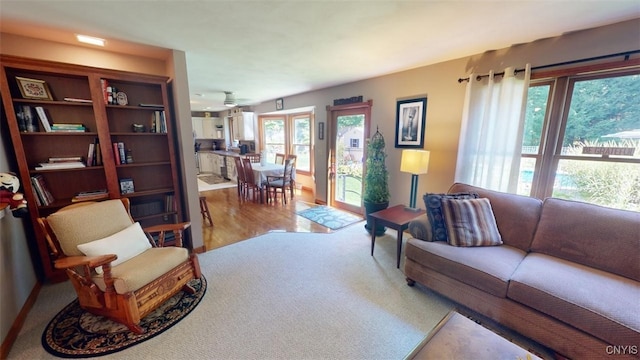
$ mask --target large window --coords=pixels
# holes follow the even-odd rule
[[[518,193],[543,198],[549,196],[583,201],[617,208],[640,211],[640,100],[640,69],[616,70],[585,75],[570,75],[533,81],[529,90],[523,136],[523,144]]]
[[[311,145],[312,113],[298,113],[300,114],[259,116],[262,143],[267,153],[267,157],[268,161],[275,162],[275,153],[280,153],[297,156],[296,165],[296,172],[305,173],[310,173],[312,164],[311,151]]]

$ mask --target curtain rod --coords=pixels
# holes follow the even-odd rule
[[[593,57],[563,62],[546,65],[537,66],[531,68],[531,71],[552,67],[562,66],[591,61],[599,60],[613,57],[624,56],[624,61],[629,60],[630,55],[640,53],[640,50],[634,50],[625,52],[612,54]],[[465,78],[460,78],[457,80],[460,84],[465,81],[470,81],[470,76]],[[475,80],[482,80],[480,79],[490,76],[487,74],[483,75],[477,75]],[[504,72],[494,73],[494,76],[500,76],[504,75]],[[519,72],[526,70],[524,69],[517,69],[513,72],[516,74]]]

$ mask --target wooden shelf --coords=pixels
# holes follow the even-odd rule
[[[39,203],[30,177],[40,177],[54,199],[49,205],[29,206],[30,218],[36,229],[38,217],[45,217],[70,203],[76,193],[106,188],[110,199],[128,197],[133,206],[143,207],[147,204],[162,208],[155,214],[133,219],[144,227],[163,223],[185,221],[181,205],[176,149],[166,77],[87,67],[0,55],[0,91],[6,115],[6,124],[0,124],[0,128],[9,129],[26,198],[31,205]],[[81,156],[87,161],[90,144],[97,144],[101,153],[102,164],[80,168],[43,170],[34,170],[35,166],[53,157]],[[44,80],[54,100],[24,99],[15,77]],[[46,241],[40,231],[36,231],[35,246],[42,264],[43,278],[51,280],[63,279],[65,274],[53,267]],[[37,105],[45,110],[49,123],[83,124],[88,132],[46,132],[35,109]],[[103,87],[105,81],[127,95],[130,106],[107,104]],[[113,148],[113,142],[121,142],[133,153],[134,162],[130,164],[117,164]],[[33,112],[35,132],[25,132],[19,121],[18,114]],[[123,178],[132,178],[137,192],[121,195],[119,180]],[[151,121],[158,116],[164,116],[166,132],[149,132]],[[132,124],[143,124],[148,132],[133,132]],[[64,101],[65,98],[86,99],[92,102]],[[154,104],[160,106],[142,106],[138,104]]]

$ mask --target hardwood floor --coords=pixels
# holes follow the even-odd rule
[[[249,201],[239,201],[237,193],[237,188],[232,188],[200,192],[200,196],[205,196],[214,225],[212,228],[206,221],[203,227],[204,246],[207,251],[260,235],[272,230],[282,230],[290,232],[305,232],[328,233],[330,229],[296,215],[296,212],[310,207],[315,206],[312,194],[307,191],[297,191],[293,200],[289,199],[286,205],[281,202],[265,204]]]

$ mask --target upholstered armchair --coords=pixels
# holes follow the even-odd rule
[[[194,289],[188,285],[192,279],[200,278],[201,274],[197,256],[182,247],[182,233],[190,223],[159,225],[144,230],[131,218],[128,199],[116,199],[99,202],[76,203],[63,208],[45,218],[39,218],[38,222],[45,235],[54,258],[54,267],[65,270],[76,291],[80,306],[88,312],[106,317],[123,324],[136,333],[144,333],[143,329],[139,326],[140,320],[167,300],[181,290],[193,293]],[[173,233],[175,246],[163,247],[167,233]]]

